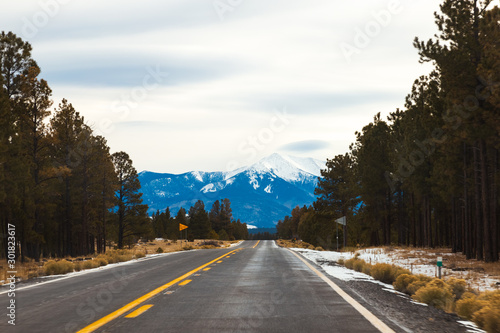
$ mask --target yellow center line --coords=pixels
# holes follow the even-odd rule
[[[93,332],[104,325],[113,320],[121,316],[125,313],[131,310],[140,304],[144,302],[168,288],[177,283],[185,279],[200,270],[208,266],[226,256],[228,254],[225,254],[183,275],[176,279],[171,281],[164,285],[159,287],[148,293],[131,302],[119,309],[102,318],[80,330],[76,333],[89,333]],[[230,252],[231,254],[234,250]]]
[[[207,268],[203,269],[203,271],[207,271],[211,269],[212,268]]]
[[[183,286],[188,284],[193,281],[191,280],[184,280],[183,282],[179,283],[179,286]]]
[[[127,318],[133,318],[137,317],[152,307],[154,306],[152,305],[145,305],[136,310],[124,317]]]
[[[260,240],[252,247],[255,248],[256,248],[260,241]]]
[[[222,263],[224,261],[221,260],[219,261],[216,262],[218,263]]]

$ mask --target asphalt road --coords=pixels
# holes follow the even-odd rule
[[[156,257],[94,271],[90,273],[27,287],[18,284],[15,297],[10,299],[7,293],[0,291],[0,332],[203,332],[380,332],[370,318],[370,313],[363,315],[341,296],[342,291],[335,291],[329,281],[321,277],[289,250],[278,248],[273,241],[246,241],[239,246],[228,249],[191,251]],[[8,324],[9,302],[15,298],[15,326]]]

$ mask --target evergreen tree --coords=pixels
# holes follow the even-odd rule
[[[495,133],[494,124],[488,123],[489,115],[498,112],[490,101],[490,83],[481,76],[481,66],[492,67],[487,54],[492,54],[490,46],[498,42],[489,38],[495,38],[494,30],[498,30],[498,21],[488,21],[487,17],[494,16],[497,9],[490,11],[486,10],[492,1],[467,0],[459,1],[447,0],[440,6],[442,14],[435,14],[439,32],[436,39],[425,43],[416,38],[414,43],[418,50],[422,61],[431,61],[437,65],[441,79],[441,87],[448,111],[446,117],[448,131],[461,141],[464,146],[464,177],[462,181],[466,184],[471,179],[473,188],[464,186],[463,202],[467,204],[466,210],[473,213],[464,217],[466,225],[473,225],[474,239],[467,246],[474,242],[473,251],[476,258],[491,261],[498,261],[498,251],[493,250],[498,242],[497,233],[493,234],[498,221],[495,210],[492,206],[499,204],[490,199],[496,196],[497,189],[491,187],[496,170],[496,163],[498,136],[491,136]]]
[[[179,230],[180,224],[181,224],[185,225],[189,227],[189,222],[187,217],[186,216],[186,211],[185,209],[181,207],[176,215],[175,220],[174,227],[175,225],[177,235],[181,235],[180,239],[185,239],[185,236],[184,236],[186,232],[184,229],[182,232],[182,234]]]
[[[332,220],[332,229],[339,227],[333,220],[346,216],[350,221],[358,201],[357,198],[359,194],[359,189],[355,180],[354,170],[355,166],[352,157],[348,154],[343,155],[337,155],[333,160],[327,160],[326,166],[328,168],[320,171],[322,176],[319,180],[315,193],[318,197],[314,205],[318,208],[317,212]],[[343,225],[343,246],[347,246],[347,226]]]
[[[386,173],[391,170],[388,145],[390,133],[390,129],[386,122],[382,120],[379,113],[374,118],[374,122],[364,127],[362,132],[356,133],[357,137],[356,143],[351,147],[357,166],[356,172],[359,178],[361,199],[365,205],[365,209],[369,211],[373,224],[371,243],[375,245],[385,244],[387,245],[391,243],[391,220],[392,196],[391,189],[385,178]]]
[[[147,206],[142,204],[142,193],[139,192],[140,188],[140,184],[136,169],[132,166],[132,161],[127,153],[123,152],[117,152],[112,155],[112,158],[118,179],[118,189],[115,194],[117,201],[117,243],[120,250],[127,243],[131,243],[134,237],[139,237],[149,233],[150,222],[147,216]]]
[[[199,200],[191,207],[188,214],[189,216],[189,228],[188,232],[191,238],[196,239],[203,239],[207,238],[209,233],[211,229],[210,222],[208,214],[205,210],[205,207],[203,201]]]

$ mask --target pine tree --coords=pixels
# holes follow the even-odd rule
[[[33,211],[33,205],[29,200],[25,200],[26,190],[31,180],[30,171],[28,164],[26,147],[19,137],[20,127],[23,123],[20,118],[21,113],[19,105],[21,101],[21,91],[22,77],[27,76],[30,68],[37,68],[36,62],[31,57],[32,46],[11,32],[6,33],[2,31],[0,35],[0,72],[3,98],[2,113],[3,131],[1,135],[7,140],[3,142],[4,156],[5,160],[2,166],[4,172],[4,181],[2,186],[8,195],[0,204],[0,222],[5,235],[8,223],[16,225],[18,243],[20,243],[20,251],[15,251],[22,256],[20,260],[24,261],[27,251],[27,239],[31,237],[32,241],[37,242],[36,236],[32,230],[34,222],[32,214],[30,218],[28,211]],[[4,244],[3,249],[8,245],[2,240]]]
[[[188,231],[190,238],[197,239],[203,239],[207,238],[211,229],[210,222],[208,214],[205,210],[205,207],[203,201],[199,200],[190,208],[188,213],[189,217],[189,227]]]
[[[142,204],[142,195],[139,191],[141,187],[136,169],[132,166],[132,161],[127,153],[123,152],[117,152],[112,155],[112,159],[114,164],[118,180],[118,188],[115,195],[117,202],[117,244],[120,249],[127,243],[131,243],[134,237],[138,237],[150,233],[150,224],[147,214],[147,206]]]
[[[446,116],[448,127],[456,132],[455,137],[460,138],[464,146],[464,185],[470,176],[472,180],[472,217],[474,237],[474,252],[476,258],[488,261],[498,260],[498,253],[493,253],[494,243],[498,243],[497,237],[492,237],[491,233],[499,219],[491,213],[497,214],[491,205],[498,205],[492,202],[491,197],[496,195],[496,189],[491,190],[490,185],[493,181],[490,161],[495,160],[498,151],[489,139],[494,131],[488,120],[488,115],[495,112],[485,93],[490,89],[488,81],[481,77],[481,65],[486,63],[488,46],[497,43],[495,39],[489,40],[493,35],[490,28],[498,25],[498,21],[487,24],[487,17],[491,12],[487,8],[492,1],[466,0],[460,1],[446,0],[441,6],[442,15],[436,13],[436,21],[440,33],[435,40],[430,40],[425,43],[416,38],[414,44],[418,49],[422,61],[431,61],[435,63],[441,78],[441,86],[448,111]],[[464,187],[463,202],[468,202],[470,188]]]
[[[213,204],[209,213],[209,217],[212,229],[217,233],[223,228],[222,224],[221,213],[221,205],[218,199]]]
[[[338,218],[345,216],[350,220],[358,203],[359,188],[355,179],[355,165],[353,159],[349,154],[337,155],[333,160],[327,160],[326,167],[328,167],[320,172],[322,176],[319,180],[315,193],[318,197],[314,206],[318,208],[317,212],[332,221],[332,229],[339,227],[333,221]],[[344,236],[343,245],[347,247],[347,227],[345,224],[342,231]]]
[[[19,94],[15,99],[15,108],[18,113],[17,119],[19,119],[17,133],[17,139],[23,153],[22,157],[29,173],[29,177],[24,181],[24,207],[26,207],[26,215],[29,226],[26,239],[27,243],[26,253],[29,257],[39,259],[41,252],[41,244],[45,242],[43,237],[44,221],[50,219],[47,212],[48,205],[46,189],[46,181],[51,179],[49,170],[50,166],[48,162],[49,155],[48,148],[50,148],[45,121],[50,114],[49,108],[52,104],[50,97],[52,92],[46,81],[38,78],[40,71],[38,67],[34,66],[29,68],[27,73],[20,76],[19,85]]]
[[[179,235],[181,235],[180,239],[184,239],[184,237],[179,230],[180,224],[182,224],[188,226],[189,226],[188,220],[186,216],[186,211],[185,209],[181,207],[177,213],[175,218],[174,225],[176,229],[176,233]]]
[[[386,122],[381,120],[380,113],[374,117],[374,122],[364,127],[361,133],[356,133],[357,137],[356,143],[351,146],[352,153],[356,163],[356,173],[359,178],[361,199],[372,219],[372,228],[371,243],[375,245],[386,244],[391,244],[391,225],[392,191],[384,176],[393,169],[390,163],[389,143],[390,129]]]

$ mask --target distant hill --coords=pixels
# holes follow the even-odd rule
[[[278,221],[288,215],[295,206],[310,205],[315,199],[314,192],[321,169],[325,168],[324,162],[310,158],[301,158],[279,154],[273,154],[250,166],[227,172],[208,172],[194,171],[181,174],[156,173],[143,170],[138,176],[141,183],[144,203],[148,204],[150,215],[158,210],[163,211],[169,206],[173,215],[182,207],[187,210],[198,200],[203,200],[209,211],[214,201],[226,198],[230,199],[234,218],[255,227],[262,228],[274,228]]]

